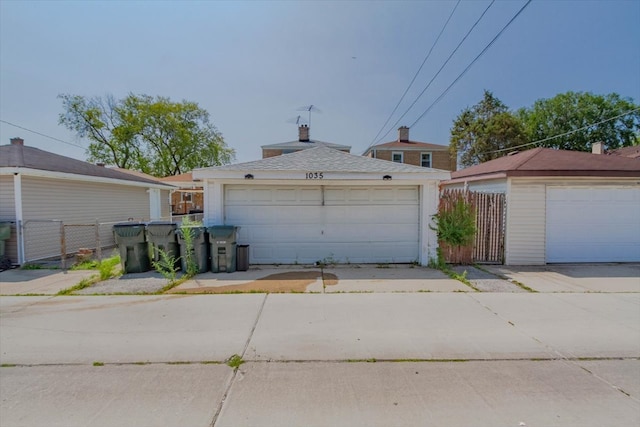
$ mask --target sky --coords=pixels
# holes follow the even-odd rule
[[[308,121],[309,117],[300,107],[313,105],[319,110],[311,113],[310,138],[352,146],[352,154],[362,154],[371,144],[396,140],[398,126],[410,126],[411,140],[448,145],[452,123],[462,110],[479,102],[486,88],[513,110],[568,91],[587,91],[599,94],[617,93],[640,103],[640,0],[574,1],[532,1],[446,94],[440,96],[525,4],[526,0],[495,1],[439,74],[435,75],[491,1],[461,1],[399,108],[379,136],[375,138],[410,83],[456,5],[456,1],[218,1],[85,1],[0,1],[0,145],[8,144],[11,137],[21,136],[28,145],[85,161],[87,142],[57,123],[63,107],[58,94],[125,97],[129,93],[168,97],[175,101],[190,100],[209,112],[211,120],[236,154],[235,163],[261,159],[261,145],[297,140],[297,115]],[[431,84],[410,110],[409,107],[432,79]]]

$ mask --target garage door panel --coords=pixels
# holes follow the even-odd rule
[[[251,245],[250,255],[252,263],[311,263],[325,259],[341,262],[412,262],[418,259],[419,243],[419,192],[417,187],[406,186],[373,188],[363,187],[324,187],[324,206],[322,202],[323,190],[319,187],[294,187],[286,186],[257,189],[253,187],[227,186],[224,194],[233,196],[225,200],[225,223],[240,226],[238,243]]]
[[[548,187],[547,191],[546,222],[546,262],[623,262],[640,261],[640,197],[640,188],[605,187],[565,188]]]

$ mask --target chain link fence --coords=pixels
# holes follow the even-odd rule
[[[116,244],[112,225],[128,221],[126,219],[121,221],[86,223],[66,223],[60,220],[27,220],[22,225],[22,231],[24,242],[24,257],[25,263],[34,263],[34,262],[60,265],[63,269],[73,264],[77,254],[85,254],[90,251],[96,260],[111,256]]]

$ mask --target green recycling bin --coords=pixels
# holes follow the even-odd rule
[[[236,262],[237,250],[236,246],[238,226],[214,226],[208,227],[209,238],[211,249],[211,271],[215,273],[226,271],[227,273],[236,272]]]
[[[3,270],[11,268],[11,261],[5,252],[5,241],[9,239],[11,234],[11,222],[0,222],[0,270]]]
[[[169,258],[173,257],[176,261],[173,269],[180,269],[180,251],[175,231],[177,227],[177,224],[172,222],[166,222],[156,221],[147,223],[146,228],[146,232],[147,240],[150,246],[151,252],[151,257],[154,262],[161,262],[161,251],[165,252]]]
[[[114,224],[113,228],[115,239],[119,249],[121,261],[121,265],[125,273],[139,273],[149,271],[151,266],[147,241],[146,242],[145,224],[136,222],[127,222],[125,223]]]
[[[205,227],[199,226],[191,227],[188,226],[184,227],[180,227],[175,230],[175,232],[179,241],[182,270],[187,273],[187,251],[191,250],[197,266],[197,273],[203,273],[207,271],[209,267],[209,258],[207,236]],[[193,248],[189,249],[187,244],[185,241],[185,234],[190,232]]]

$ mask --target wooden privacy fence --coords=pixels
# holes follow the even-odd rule
[[[504,257],[504,245],[506,204],[505,194],[499,193],[484,193],[446,189],[441,192],[439,211],[452,208],[453,202],[461,197],[469,204],[475,212],[475,218],[476,232],[473,244],[468,246],[451,246],[443,242],[439,242],[440,248],[446,262],[461,264],[467,264],[472,262],[481,263],[503,263]]]

